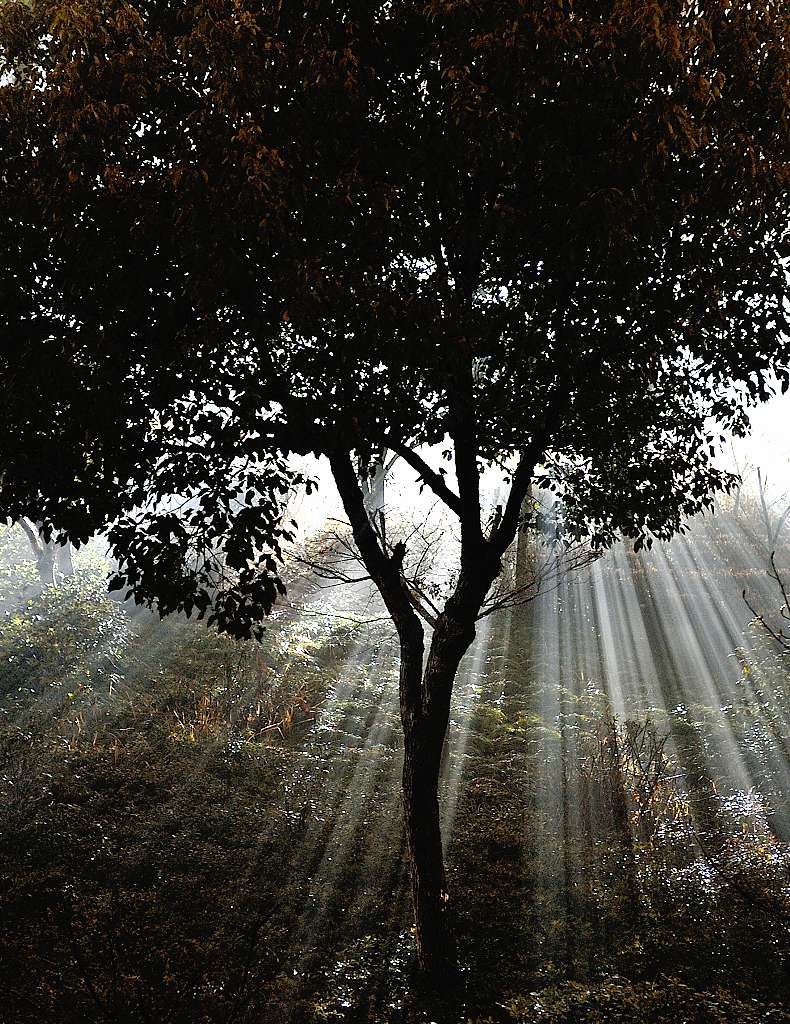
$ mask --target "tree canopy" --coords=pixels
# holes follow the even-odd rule
[[[671,533],[725,479],[709,462],[717,424],[742,430],[744,398],[764,394],[763,374],[785,360],[790,15],[782,2],[445,2],[419,3],[93,2],[80,5],[34,1],[5,3],[0,13],[2,229],[3,512],[36,515],[79,539],[117,519],[116,540],[139,557],[125,579],[166,608],[206,606],[208,576],[197,569],[174,574],[175,558],[221,537],[245,580],[221,619],[246,631],[274,599],[287,453],[384,446],[404,454],[456,512],[473,501],[476,460],[539,463],[563,497],[567,529],[606,543],[619,529],[634,537]],[[450,494],[441,473],[421,466],[416,448],[453,438],[460,494]],[[194,497],[185,519],[145,500],[169,495]],[[249,571],[249,555],[262,546],[274,555]]]

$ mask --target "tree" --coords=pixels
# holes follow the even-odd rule
[[[758,466],[756,473],[757,477],[760,508],[762,515],[762,524],[765,530],[765,536],[770,550],[775,552],[790,515],[790,504],[787,492],[769,496],[767,489],[768,478]]]
[[[748,402],[764,397],[770,370],[787,386],[787,186],[790,179],[790,14],[783,0],[527,0],[406,2],[213,0],[92,0],[80,5],[34,0],[2,5],[0,133],[3,377],[0,512],[17,518],[24,509],[78,541],[106,528],[121,564],[116,583],[162,611],[196,612],[237,635],[256,634],[279,592],[282,545],[290,533],[284,499],[297,476],[288,457],[308,453],[327,457],[361,556],[397,628],[401,651],[400,697],[405,746],[403,788],[420,961],[430,971],[448,959],[448,906],[436,790],[454,677],[520,521],[529,487],[553,489],[562,501],[562,535],[606,547],[621,533],[641,543],[670,535],[733,480],[713,460],[723,427],[743,434]],[[452,592],[438,612],[428,644],[402,571],[403,543],[385,549],[366,508],[357,472],[383,450],[401,458],[459,521],[461,543]],[[494,464],[508,477],[509,490],[498,514],[488,520],[480,498],[480,471]]]
[[[23,516],[19,520],[19,525],[28,539],[36,564],[42,586],[54,586],[56,582],[56,571],[63,577],[71,577],[74,572],[70,540],[66,539],[64,543],[60,544],[50,536],[47,540],[42,534],[44,523],[32,523]]]

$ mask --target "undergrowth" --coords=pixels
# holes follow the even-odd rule
[[[0,638],[2,700],[0,794],[0,1020],[4,1024],[102,1022],[241,1024],[463,1021],[534,1024],[773,1022],[788,1020],[789,857],[771,827],[772,799],[728,789],[719,777],[706,777],[688,791],[680,767],[705,749],[705,708],[617,716],[592,682],[553,695],[557,714],[548,716],[527,633],[507,651],[494,649],[475,689],[474,711],[465,723],[455,714],[450,749],[464,736],[463,781],[454,809],[447,857],[462,967],[450,990],[434,998],[416,979],[398,791],[400,748],[396,684],[388,634],[362,634],[350,622],[281,614],[261,644],[238,644],[182,621],[131,615],[102,591],[97,565],[85,560],[74,583],[17,601],[6,592]],[[773,792],[768,762],[764,790]]]

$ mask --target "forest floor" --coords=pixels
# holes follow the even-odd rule
[[[416,976],[399,793],[401,754],[394,644],[387,625],[327,610],[322,594],[297,588],[260,645],[235,643],[197,625],[130,612],[104,593],[99,561],[86,556],[75,579],[14,606],[20,571],[6,570],[0,588],[7,609],[0,630],[0,1018],[2,1024],[101,1022],[240,1024],[338,1022],[590,1022],[790,1022],[790,852],[771,820],[782,813],[782,772],[763,756],[762,795],[728,787],[704,713],[616,715],[606,694],[587,679],[571,690],[545,678],[531,617],[494,619],[464,665],[451,725],[443,793],[448,869],[460,959],[459,975],[440,995],[427,991]],[[689,764],[697,766],[696,785],[688,786]]]

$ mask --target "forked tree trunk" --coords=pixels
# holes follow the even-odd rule
[[[406,833],[410,857],[419,965],[440,985],[444,977],[452,977],[455,960],[449,917],[449,904],[440,830],[438,788],[443,746],[448,724],[453,683],[462,658],[475,638],[475,621],[491,584],[501,570],[501,556],[515,535],[518,518],[506,509],[502,522],[505,531],[494,544],[484,540],[479,527],[479,508],[476,513],[477,525],[474,529],[468,519],[462,526],[461,569],[455,590],[434,622],[429,656],[423,669],[424,632],[402,573],[403,550],[399,544],[390,551],[383,537],[374,530],[350,451],[339,450],[330,457],[331,470],[345,508],[359,552],[397,628],[400,640],[400,708],[404,734],[403,798]]]
[[[56,560],[56,544],[53,540],[45,541],[42,532],[43,523],[39,522],[32,523],[23,517],[18,522],[28,538],[34,556],[41,585],[46,588],[55,586],[56,582],[55,574]]]

